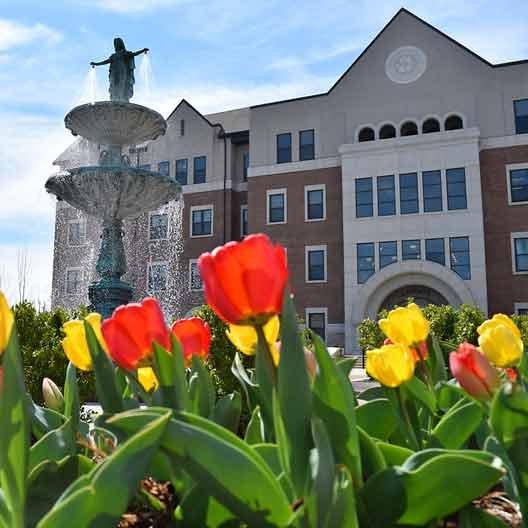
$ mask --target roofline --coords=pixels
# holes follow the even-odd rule
[[[214,127],[221,127],[223,130],[223,126],[219,123],[213,123],[203,114],[199,111],[190,103],[184,98],[183,98],[169,115],[166,119],[167,122],[183,103],[185,103],[188,106],[208,124],[209,126]]]

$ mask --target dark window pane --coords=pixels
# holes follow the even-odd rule
[[[397,262],[397,244],[394,240],[389,242],[379,242],[379,263],[380,269],[386,266]]]
[[[400,214],[410,214],[418,212],[418,181],[416,173],[410,173],[406,174],[400,174],[399,178],[400,186]]]
[[[194,157],[194,184],[206,183],[206,156]]]
[[[426,171],[422,173],[423,184],[424,212],[429,212],[442,211],[442,194],[441,171],[436,170],[434,171]]]
[[[430,118],[425,121],[424,122],[422,126],[422,132],[425,133],[430,133],[439,132],[440,130],[440,125],[437,119],[434,118]]]
[[[393,174],[387,176],[381,176],[377,177],[377,186],[378,208],[378,215],[381,216],[395,215],[395,183]]]
[[[401,126],[400,133],[401,136],[409,136],[416,135],[418,134],[418,130],[417,126],[414,122],[410,121],[406,122]]]
[[[78,294],[81,292],[82,282],[82,270],[68,270],[66,274],[66,294]]]
[[[471,280],[470,254],[469,241],[468,237],[457,237],[455,238],[450,238],[450,255],[451,269],[457,273],[464,280]]]
[[[357,243],[357,279],[359,284],[365,283],[375,272],[375,254],[374,243]]]
[[[311,220],[316,219],[324,219],[324,194],[322,189],[318,189],[316,190],[311,190],[307,191],[307,218]]]
[[[241,210],[241,233],[242,237],[246,236],[248,233],[248,211],[247,207],[243,207]]]
[[[420,260],[421,256],[420,240],[403,240],[402,243],[402,260]]]
[[[356,200],[356,217],[360,218],[363,217],[373,217],[373,191],[372,178],[359,178],[355,180]]]
[[[373,129],[369,127],[365,127],[359,132],[358,139],[359,142],[371,141],[375,139],[375,134]]]
[[[515,268],[517,272],[528,272],[528,238],[515,238]]]
[[[444,239],[440,238],[435,239],[427,239],[425,242],[425,252],[426,260],[438,263],[438,264],[445,265],[445,254]]]
[[[249,164],[249,153],[247,152],[243,154],[243,181],[247,181]]]
[[[269,223],[281,222],[285,222],[285,207],[284,194],[280,193],[276,194],[270,194],[268,200],[269,198]]]
[[[314,130],[305,130],[299,132],[299,149],[300,147],[299,156],[300,161],[306,160],[310,160],[314,159],[315,154],[314,143]]]
[[[455,115],[451,115],[446,119],[445,124],[445,130],[449,131],[450,130],[462,129],[463,128],[463,124],[462,120],[459,116]]]
[[[308,281],[320,281],[325,280],[325,271],[324,264],[325,266],[324,250],[308,250]]]
[[[192,212],[192,236],[201,236],[208,235],[212,234],[212,209],[204,209],[202,210],[196,210]]]
[[[151,168],[151,165],[149,164],[141,164],[137,167],[140,169],[145,170],[149,170],[150,172]]]
[[[392,138],[396,137],[396,131],[394,126],[389,124],[388,124],[386,125],[385,125],[380,129],[379,136],[380,139],[385,139]]]
[[[308,313],[308,327],[315,333],[321,337],[324,341],[326,337],[325,318],[325,313],[323,312],[318,313],[314,312]]]
[[[169,161],[163,161],[158,163],[158,172],[163,175],[165,176],[169,176],[170,175],[169,170],[170,172],[170,168]]]
[[[520,100],[514,101],[515,125],[517,134],[521,134],[528,133],[528,99],[522,99]]]
[[[185,120],[181,119],[180,122],[180,136],[184,136],[185,134]]]
[[[467,209],[467,204],[466,187],[465,172],[465,168],[458,168],[454,169],[450,169],[446,170],[448,210]]]
[[[176,181],[183,185],[187,185],[188,171],[188,159],[181,159],[176,161],[176,173],[175,177]]]
[[[168,215],[165,213],[161,214],[154,214],[150,215],[150,223],[149,236],[150,240],[166,239],[168,232]]]
[[[282,163],[291,162],[291,133],[277,134],[277,163]]]
[[[513,202],[521,202],[528,201],[528,169],[517,169],[510,171],[510,178],[511,200]]]

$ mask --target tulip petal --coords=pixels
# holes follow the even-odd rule
[[[192,356],[195,355],[203,359],[208,356],[211,340],[211,332],[208,324],[197,316],[177,321],[172,325],[171,331],[176,336],[182,347],[184,357],[187,363],[190,361]]]
[[[102,324],[102,331],[110,352],[110,355],[115,363],[126,370],[132,370],[136,369],[139,362],[143,357],[142,350],[131,336],[125,326],[114,317],[105,320]]]
[[[7,346],[11,333],[14,323],[14,317],[13,313],[9,307],[7,300],[2,292],[0,292],[0,355]]]

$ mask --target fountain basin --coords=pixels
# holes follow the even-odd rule
[[[181,196],[181,187],[179,183],[156,172],[143,169],[123,166],[111,167],[91,166],[72,169],[67,172],[50,177],[45,184],[46,190],[78,209],[92,216],[107,219],[120,219],[137,217],[173,200],[178,200]]]
[[[165,119],[158,112],[143,106],[128,102],[102,101],[96,103],[77,106],[68,113],[65,118],[65,125],[75,136],[79,135],[91,141],[105,145],[134,145],[149,140],[153,140],[160,136],[165,134],[167,126]]]

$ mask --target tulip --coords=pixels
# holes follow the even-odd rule
[[[385,345],[377,349],[367,351],[366,370],[371,377],[377,380],[383,385],[389,387],[394,388],[411,379],[414,375],[415,363],[410,349],[403,345],[394,343]]]
[[[469,394],[474,397],[482,400],[491,398],[493,394],[500,384],[500,379],[497,370],[493,367],[485,356],[474,345],[467,343],[462,343],[456,351],[450,353],[449,360],[450,368],[453,375],[457,380],[462,388]]]
[[[47,407],[51,409],[59,412],[63,412],[64,408],[64,398],[62,393],[56,384],[50,378],[44,377],[42,384],[42,392],[44,401]]]
[[[71,363],[81,370],[86,371],[91,371],[93,367],[90,352],[86,338],[84,320],[71,320],[63,324],[63,330],[66,336],[62,341],[62,347],[67,357]],[[93,330],[99,343],[105,352],[109,352],[101,331],[101,315],[97,313],[90,313],[85,319]]]
[[[158,380],[155,374],[153,369],[150,367],[141,367],[137,369],[138,380],[139,382],[147,393],[155,390],[158,388],[159,384]]]
[[[503,314],[497,314],[490,320],[488,320],[478,327],[477,331],[479,335],[479,345],[481,350],[492,363],[499,367],[512,367],[518,365],[522,356],[524,347],[519,329],[517,327],[509,317]]]
[[[149,366],[150,358],[153,353],[153,343],[155,342],[170,351],[170,342],[169,331],[165,323],[162,311],[157,301],[152,298],[145,298],[140,304],[132,303],[118,307],[114,312],[111,318],[105,320],[102,325],[102,332],[107,344],[110,356],[116,364],[126,370],[135,370],[141,366]]]
[[[209,325],[204,321],[197,317],[192,317],[185,319],[179,320],[174,323],[171,328],[172,333],[176,336],[181,345],[184,358],[186,365],[190,364],[193,355],[195,355],[203,360],[208,356],[211,342],[211,333]]]
[[[223,321],[229,324],[242,325],[262,325],[281,311],[283,296],[288,276],[286,256],[284,248],[279,245],[273,245],[269,238],[263,234],[248,235],[242,242],[230,242],[221,247],[217,247],[212,253],[203,253],[199,259],[198,264],[203,282],[206,301]]]
[[[14,323],[14,317],[13,313],[10,309],[6,299],[2,292],[0,290],[0,355],[5,350],[9,341],[11,333]]]

